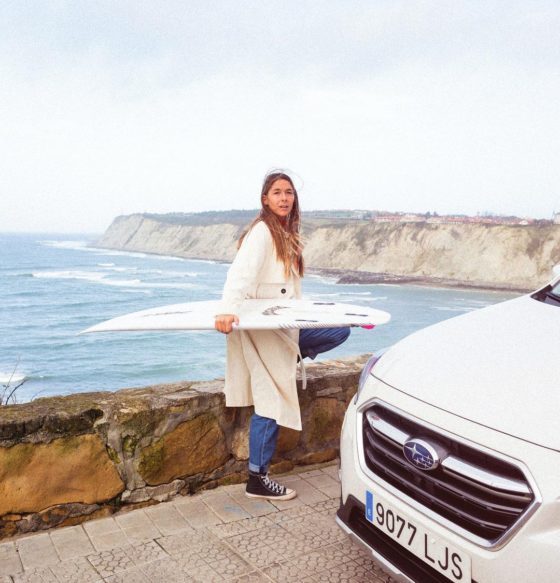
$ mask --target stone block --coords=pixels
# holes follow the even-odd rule
[[[310,403],[305,413],[305,417],[303,425],[304,429],[302,439],[308,451],[313,451],[322,450],[329,444],[332,446],[338,442],[341,428],[346,408],[345,403],[333,398],[320,398]]]
[[[297,457],[295,461],[299,464],[304,465],[308,465],[327,462],[337,458],[338,454],[337,449],[333,448],[329,448],[324,450],[308,453]]]
[[[70,526],[77,524],[85,517],[95,517],[96,514],[105,512],[109,509],[96,504],[87,505],[89,504],[70,503],[53,506],[39,512],[25,515],[17,524],[19,533],[30,532],[61,525]]]
[[[83,557],[94,552],[94,549],[88,537],[82,527],[75,526],[52,531],[50,534],[51,540],[59,556],[62,561],[79,557]]]
[[[172,505],[160,504],[146,509],[145,512],[158,530],[164,535],[168,535],[184,531],[192,531],[191,527],[176,507]]]
[[[25,570],[30,570],[34,568],[41,568],[61,562],[48,533],[41,534],[35,534],[29,537],[20,539],[15,543],[22,563]]]
[[[23,568],[17,551],[14,542],[0,544],[0,582],[2,576],[18,573],[23,570]]]
[[[121,514],[115,515],[115,521],[124,532],[128,539],[132,541],[142,541],[156,538],[160,536],[160,532],[146,514],[144,510],[140,509]]]
[[[52,566],[50,568],[59,583],[93,583],[100,582],[101,579],[99,575],[85,557],[80,557],[68,560]]]
[[[42,442],[50,438],[89,432],[93,429],[94,425],[104,414],[104,408],[108,400],[108,393],[80,393],[72,395],[40,398],[30,402],[2,408],[2,418],[0,422],[0,443],[6,447],[23,441]]]
[[[132,491],[126,490],[121,497],[121,502],[129,504],[135,504],[145,502],[151,500],[155,500],[161,502],[169,500],[177,494],[184,488],[185,484],[184,480],[174,480],[173,482],[156,486],[146,486],[141,488],[137,488]]]
[[[182,515],[194,529],[200,529],[221,523],[220,518],[204,503],[200,497],[190,499],[188,498],[183,498],[175,501],[175,506]]]
[[[215,416],[211,412],[182,423],[154,443],[141,451],[138,466],[138,470],[143,479],[150,485],[167,483],[177,478],[210,471],[222,465],[227,459],[229,455],[226,445],[224,434]]]
[[[242,461],[248,460],[249,456],[249,449],[248,445],[249,439],[249,425],[234,428],[232,442],[232,453],[237,460]]]
[[[251,515],[247,512],[228,495],[220,493],[206,495],[203,502],[224,522],[228,522],[237,521],[246,518],[251,518]]]
[[[55,505],[74,502],[88,504],[110,500],[124,490],[124,485],[107,453],[104,443],[97,435],[87,434],[86,435],[65,437],[43,444],[22,443],[8,448],[0,448],[0,515],[11,513],[36,512]]]
[[[291,429],[281,426],[279,432],[277,446],[276,450],[276,454],[283,454],[295,449],[298,445],[301,436],[301,432],[296,430]]]

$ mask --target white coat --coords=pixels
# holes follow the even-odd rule
[[[262,330],[240,331],[233,330],[227,337],[227,357],[225,387],[226,406],[237,407],[254,405],[256,414],[277,420],[277,424],[301,431],[301,420],[296,381],[298,330]],[[277,259],[273,239],[267,224],[260,220],[246,235],[229,270],[224,288],[221,310],[222,314],[237,314],[242,301],[246,298],[301,298],[300,277],[293,271],[287,278],[283,263]]]

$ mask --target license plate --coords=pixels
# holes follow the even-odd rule
[[[471,583],[471,561],[469,556],[463,552],[456,549],[432,534],[400,511],[393,508],[387,502],[371,491],[366,491],[366,519],[421,560],[455,583]]]

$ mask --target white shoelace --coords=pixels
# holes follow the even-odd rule
[[[285,488],[285,487],[273,480],[269,478],[268,473],[263,479],[265,486],[271,490],[275,493],[282,494],[284,494]]]

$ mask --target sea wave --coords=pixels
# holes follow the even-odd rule
[[[71,279],[91,281],[97,282],[106,277],[106,273],[98,272],[75,270],[64,270],[62,271],[45,271],[33,272],[32,276],[36,278],[47,279]]]
[[[165,255],[161,255],[157,254],[156,256],[159,260],[160,259],[167,261],[186,261],[186,259],[181,257],[175,256]]]
[[[0,372],[0,384],[4,385],[8,384],[12,385],[23,381],[28,378],[25,374],[16,374]]]
[[[137,272],[140,270],[136,267],[120,266],[114,266],[114,263],[113,266],[108,266],[110,265],[105,266],[104,269],[115,272],[125,272],[130,271]],[[141,271],[147,272],[147,270],[143,270]]]
[[[183,282],[147,282],[138,278],[130,279],[111,279],[108,274],[98,271],[65,270],[63,271],[44,271],[31,273],[33,277],[43,279],[52,279],[77,280],[104,285],[121,287],[164,288],[175,289],[190,289],[198,286],[196,284]]]
[[[50,247],[65,249],[84,249],[88,244],[88,240],[43,240],[38,243],[43,246]]]
[[[229,267],[226,263],[213,260],[198,259],[188,258],[190,259],[185,259],[183,260],[195,263],[201,263],[215,265],[224,265],[224,267]]]
[[[314,279],[327,284],[332,284],[337,282],[339,278],[334,276],[329,276],[317,274],[305,274],[305,278],[308,279]]]
[[[123,288],[122,291],[124,293],[134,293],[138,294],[139,293],[147,295],[151,295],[153,290],[141,288]]]
[[[344,302],[345,298],[350,298],[355,297],[359,298],[359,301],[368,303],[374,301],[382,301],[387,299],[387,296],[372,296],[370,292],[356,292],[340,291],[342,292],[326,293],[313,293],[309,299],[322,298],[338,298]]]
[[[122,256],[129,257],[146,258],[150,256],[146,253],[136,252],[131,252],[115,250],[106,249],[88,246],[89,247],[83,247],[82,250],[94,253],[94,254],[102,256]]]
[[[179,277],[183,278],[188,277],[198,277],[201,273],[189,271],[180,271],[160,269],[144,269],[140,267],[133,266],[129,267],[117,266],[108,266],[104,268],[109,271],[120,272],[132,271],[140,275],[156,275],[163,276],[168,278],[173,277]]]

